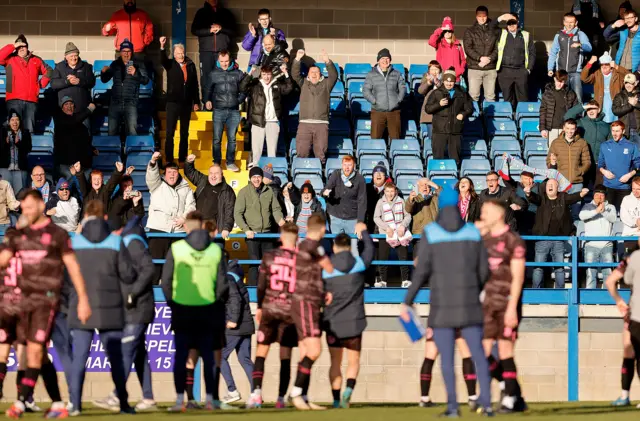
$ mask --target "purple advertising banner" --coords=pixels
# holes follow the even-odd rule
[[[146,345],[150,365],[153,372],[171,372],[173,365],[173,355],[175,352],[175,348],[171,326],[171,309],[164,303],[156,303],[155,312],[155,318],[152,324],[149,325],[146,334]],[[86,366],[88,372],[110,372],[110,363],[96,332],[92,341],[91,350]],[[53,361],[57,371],[64,371],[52,343],[50,341],[48,349],[49,357]],[[17,369],[17,362],[13,349],[8,362],[8,371],[14,371]]]

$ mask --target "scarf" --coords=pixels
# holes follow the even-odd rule
[[[298,226],[301,233],[307,233],[307,222],[309,218],[312,214],[311,206],[314,201],[310,201],[307,203],[301,201],[301,209],[296,222]]]
[[[591,3],[593,12],[592,17],[594,18],[598,18],[599,16],[599,8],[598,1],[596,0],[574,0],[573,9],[573,13],[577,16],[581,15],[581,3]]]
[[[349,177],[348,177],[343,174],[345,173],[341,171],[341,178],[344,185],[349,188],[353,186],[353,184],[351,181],[355,176],[355,171],[352,172]]]
[[[458,207],[460,212],[460,214],[463,220],[467,221],[468,215],[469,206],[470,202],[471,194],[469,194],[465,197],[460,199],[458,203]]]
[[[37,190],[41,193],[43,197],[43,201],[46,203],[48,202],[50,194],[50,190],[49,183],[45,181],[44,185],[40,188],[36,187],[34,183],[32,182],[31,186],[32,188]]]
[[[412,236],[411,232],[406,228],[405,233],[400,239],[398,236],[397,229],[401,224],[404,219],[405,214],[404,209],[404,202],[400,197],[396,196],[391,202],[385,200],[382,205],[382,221],[386,223],[394,232],[393,236],[389,237],[388,234],[386,240],[390,246],[395,248],[399,245],[407,246],[411,242]]]
[[[21,130],[19,130],[14,134],[13,132],[9,131],[7,139],[10,149],[10,162],[8,170],[19,170],[18,153],[18,144],[21,140]]]
[[[562,192],[567,192],[572,186],[569,180],[562,175],[559,171],[552,169],[542,169],[534,168],[524,164],[523,162],[507,154],[507,159],[503,161],[502,169],[498,171],[500,175],[503,179],[508,180],[511,178],[509,173],[510,169],[530,172],[536,175],[541,175],[548,179],[555,179],[559,185],[558,189]]]

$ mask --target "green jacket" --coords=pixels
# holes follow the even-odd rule
[[[585,115],[584,117],[580,118],[584,111],[583,104],[577,104],[566,112],[564,118],[565,120],[571,118],[576,119],[578,123],[578,132],[586,141],[589,146],[592,155],[591,160],[592,163],[596,163],[598,159],[601,145],[604,142],[610,137],[610,124],[603,121],[604,117],[604,113],[601,112],[596,119],[592,119]]]
[[[237,196],[234,211],[234,215],[235,223],[244,231],[252,231],[258,233],[270,232],[271,228],[271,220],[278,222],[284,219],[283,214],[276,195],[270,187],[262,184],[259,196],[255,187],[250,183],[241,189]]]

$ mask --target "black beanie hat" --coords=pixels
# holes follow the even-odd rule
[[[251,178],[258,175],[262,177],[264,177],[264,175],[263,171],[260,167],[256,166],[252,168],[251,168],[249,172],[249,178]]]
[[[390,52],[387,48],[382,48],[378,53],[376,62],[377,61],[378,61],[382,58],[386,57],[390,59],[391,60],[392,58]]]

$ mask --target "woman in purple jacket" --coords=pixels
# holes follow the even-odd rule
[[[284,43],[284,49],[288,48],[284,32],[281,30],[273,27],[269,9],[260,9],[258,13],[258,23],[257,28],[252,21],[248,25],[249,30],[244,37],[242,44],[243,49],[250,52],[249,66],[257,64],[260,60],[261,55],[263,54],[262,45],[262,39],[264,35],[269,34],[273,35],[277,43]]]

